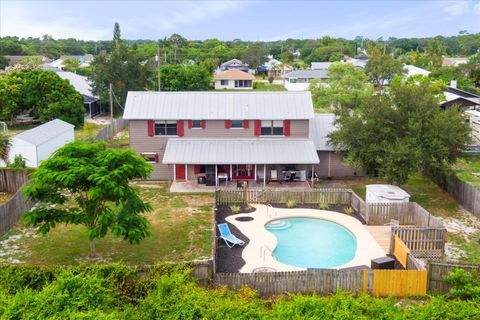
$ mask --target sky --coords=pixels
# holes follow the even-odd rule
[[[351,39],[360,36],[371,39],[395,37],[427,37],[439,35],[457,35],[462,29],[472,33],[480,32],[480,0],[434,1],[411,0],[407,1],[349,1],[345,0],[335,1],[253,1],[156,1],[68,0],[44,1],[0,0],[0,36],[39,37],[47,34],[57,38],[75,38],[85,40],[111,40],[114,23],[119,21],[123,39],[160,39],[177,33],[188,39],[201,40],[216,38],[222,40],[231,40],[235,39],[272,41],[273,40],[318,38],[326,35]]]

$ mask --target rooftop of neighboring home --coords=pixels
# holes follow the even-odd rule
[[[467,104],[470,103],[473,105],[480,105],[480,96],[467,91],[456,88],[457,84],[455,80],[452,80],[450,85],[447,89],[443,90],[443,92],[445,96],[445,100],[441,102],[441,105],[448,103],[455,100],[464,100]]]
[[[135,92],[128,92],[123,118],[131,120],[144,120],[155,119],[170,120],[187,119],[220,120],[229,119],[233,120],[254,119],[261,120],[310,119],[314,117],[312,100],[310,92],[267,91],[229,92]]]
[[[314,70],[323,69],[327,69],[331,66],[332,62],[311,62],[311,69]]]
[[[406,76],[408,77],[416,75],[428,76],[431,72],[427,70],[411,65],[404,64],[404,68],[408,71],[407,72]]]
[[[443,60],[442,65],[445,66],[456,66],[467,63],[469,59],[468,57],[443,57]]]
[[[54,67],[49,64],[46,64],[39,66],[40,69],[53,71],[63,79],[67,79],[77,92],[78,92],[89,100],[88,102],[93,102],[99,99],[92,93],[92,89],[89,81],[87,77],[83,76],[70,72],[61,70],[61,69]]]
[[[282,76],[285,78],[301,78],[320,79],[326,79],[328,78],[327,71],[326,69],[313,70],[307,69],[309,70],[295,70],[291,72],[284,75]]]
[[[244,64],[241,60],[237,59],[232,59],[230,60],[225,62],[220,65],[221,69],[222,68],[230,66],[248,66],[248,64]]]
[[[65,132],[66,131],[71,130],[75,127],[71,124],[66,122],[59,119],[55,119],[29,130],[23,132],[15,136],[11,139],[19,139],[38,146]]]
[[[254,76],[246,72],[236,69],[231,69],[223,71],[222,71],[215,74],[214,77],[215,80],[254,80],[255,78]]]
[[[10,65],[14,65],[20,63],[22,60],[30,58],[37,58],[41,59],[42,62],[51,62],[52,60],[44,56],[38,56],[40,55],[35,56],[11,55],[8,55],[4,56],[8,61]]]
[[[315,114],[315,117],[310,121],[309,126],[309,134],[315,145],[316,150],[323,151],[331,151],[335,150],[334,146],[328,143],[328,135],[336,129],[334,124],[335,116],[334,114]]]

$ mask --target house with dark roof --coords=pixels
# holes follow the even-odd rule
[[[443,91],[445,98],[440,104],[440,108],[446,109],[454,105],[459,106],[463,111],[480,107],[480,96],[457,88],[457,84],[456,80],[452,80],[449,87]]]
[[[233,69],[237,69],[245,72],[249,72],[249,66],[248,64],[244,64],[241,60],[237,59],[233,59],[223,63],[220,65],[220,69],[221,71]]]
[[[228,89],[241,90],[249,89],[253,89],[253,80],[255,80],[254,76],[246,72],[242,71],[238,69],[228,69],[230,70],[220,71],[214,75],[215,87],[216,90]]]

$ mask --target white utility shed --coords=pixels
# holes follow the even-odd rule
[[[40,162],[50,157],[51,154],[61,147],[70,142],[74,142],[74,127],[73,125],[59,119],[56,119],[21,133],[11,138],[11,145],[9,153],[9,159],[12,163],[16,155],[21,155],[26,161],[26,166],[37,168],[40,164]]]
[[[366,186],[366,203],[409,203],[410,195],[398,186],[385,184],[372,184]]]

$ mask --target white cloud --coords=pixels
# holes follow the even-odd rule
[[[448,5],[443,8],[443,11],[449,15],[455,17],[461,16],[469,12],[469,5],[468,1],[455,1],[453,2],[448,2]]]
[[[475,14],[480,16],[480,1],[478,2],[474,5],[473,10]]]

